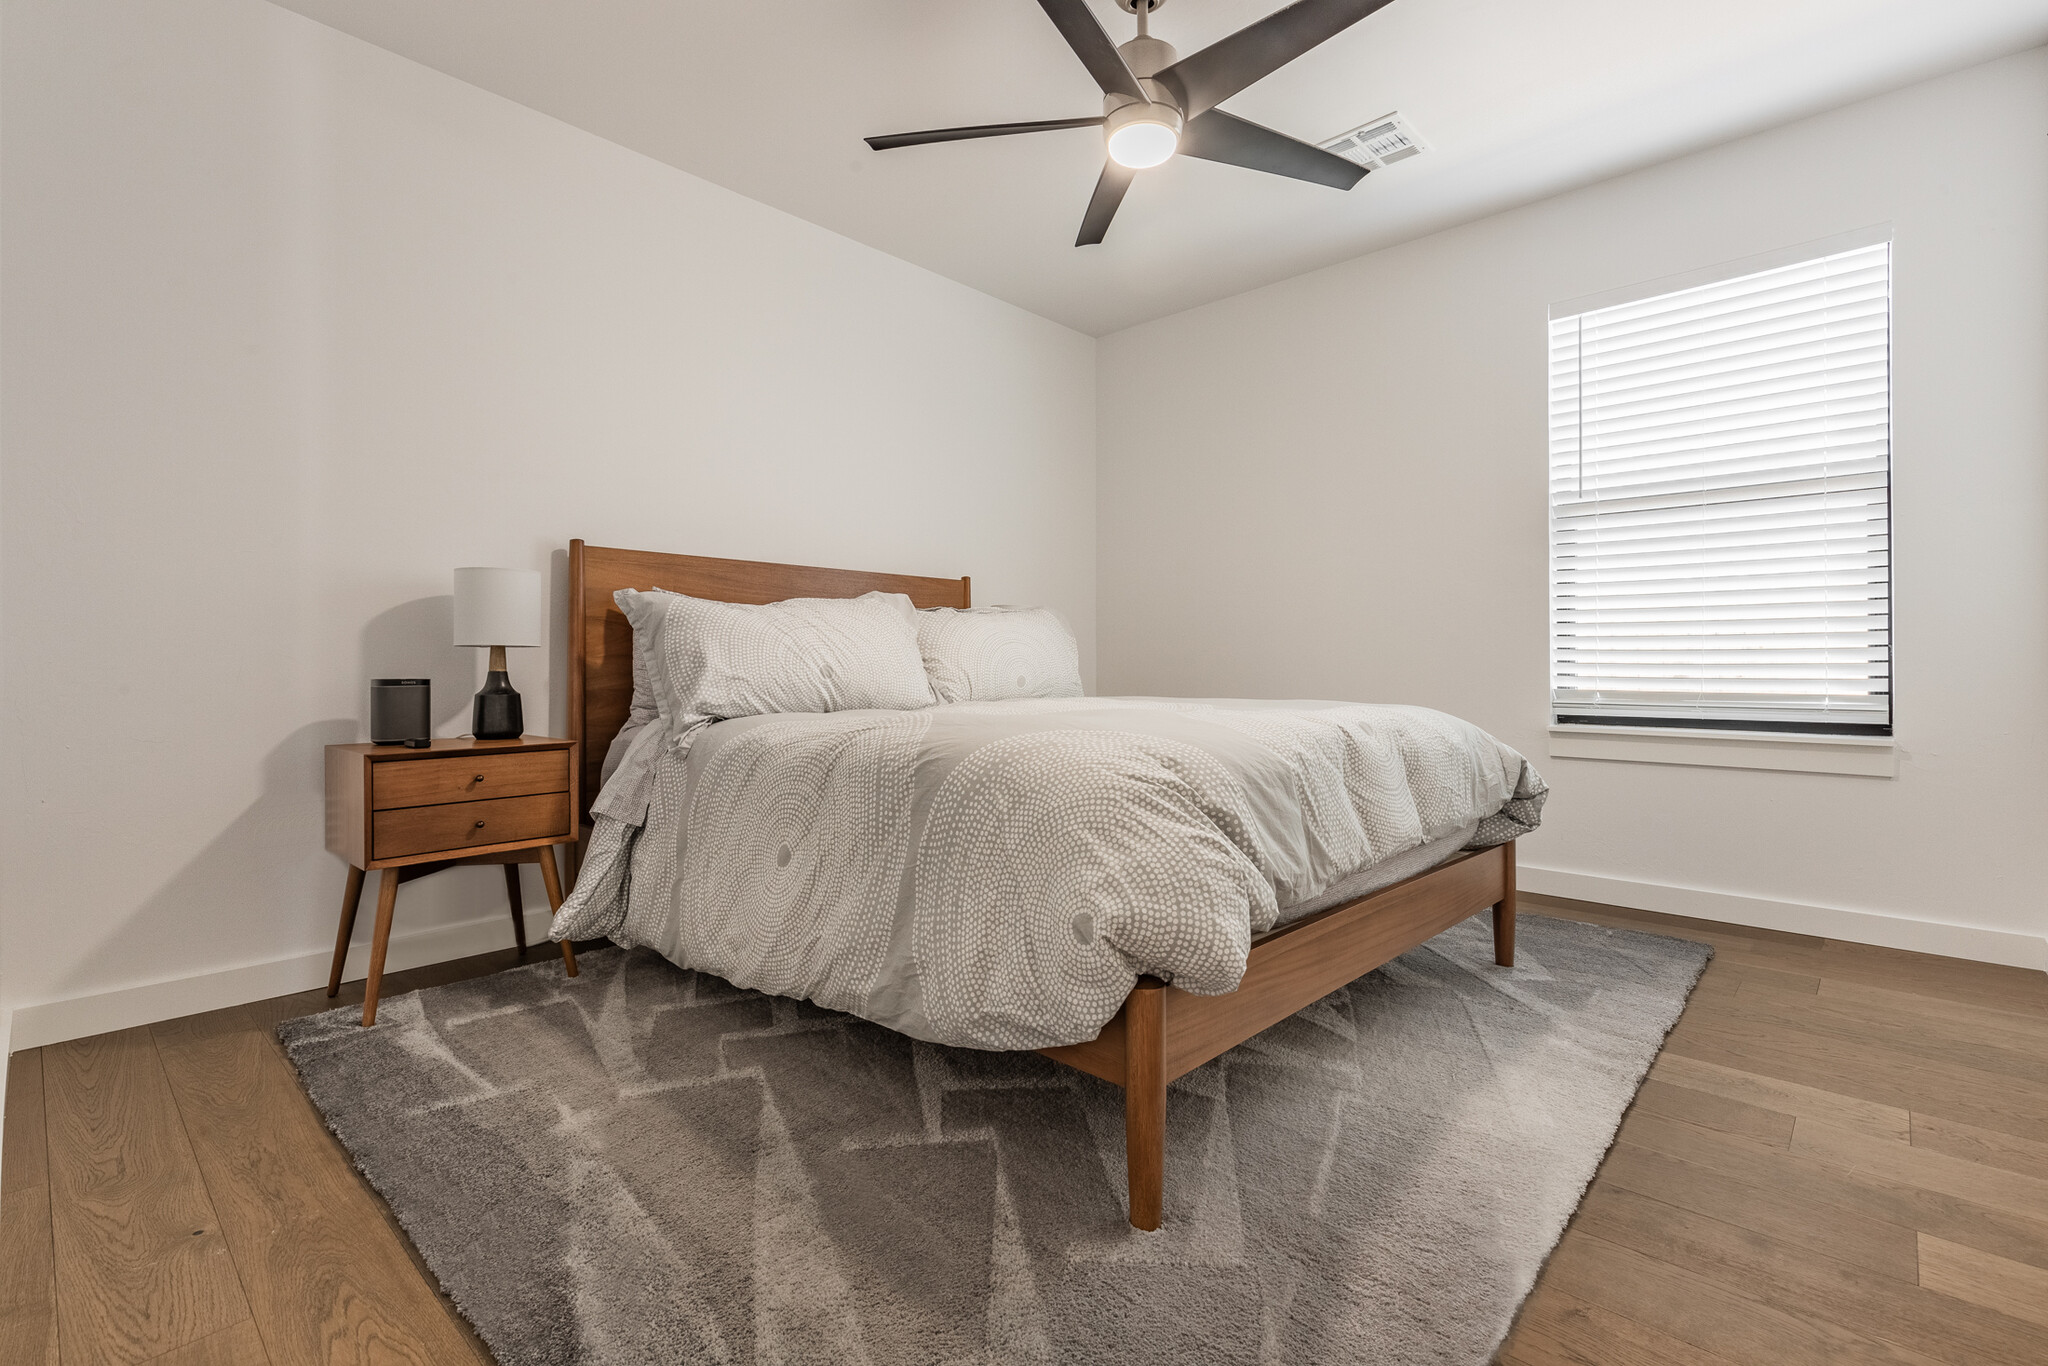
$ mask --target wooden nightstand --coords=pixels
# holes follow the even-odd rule
[[[576,840],[577,746],[572,741],[526,736],[516,740],[437,739],[426,749],[359,743],[326,747],[326,843],[350,864],[327,995],[337,995],[366,871],[382,870],[362,1024],[373,1024],[399,884],[454,866],[503,864],[517,946],[527,948],[517,864],[538,863],[552,910],[559,910],[564,897],[550,846]],[[565,940],[560,946],[568,975],[578,973],[572,947]]]

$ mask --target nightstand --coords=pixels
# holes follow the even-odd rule
[[[365,873],[381,870],[377,913],[361,1023],[373,1025],[398,889],[402,883],[455,866],[503,864],[517,947],[527,949],[517,865],[538,863],[552,910],[559,910],[564,897],[550,846],[576,840],[577,747],[573,741],[524,736],[513,740],[436,739],[424,750],[363,743],[326,746],[326,844],[350,864],[327,993],[337,996]],[[566,940],[560,945],[567,974],[578,974],[573,949]]]

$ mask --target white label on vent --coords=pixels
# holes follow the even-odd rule
[[[1371,169],[1378,169],[1420,154],[1428,146],[1397,112],[1374,120],[1320,144],[1323,148]]]

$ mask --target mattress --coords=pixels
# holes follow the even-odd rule
[[[1203,995],[1237,987],[1252,939],[1282,923],[1420,872],[1465,848],[1491,847],[1536,827],[1546,788],[1524,757],[1471,724],[1426,708],[1331,702],[1074,698],[950,704],[921,709],[743,717],[664,737],[639,780],[649,793],[639,822],[600,812],[575,892],[556,919],[556,938],[608,936],[740,984],[863,1016],[917,1038],[988,1050],[1047,1047],[1093,1039],[1143,974]]]

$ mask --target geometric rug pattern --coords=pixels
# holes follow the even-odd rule
[[[1522,914],[1515,969],[1494,966],[1487,917],[1472,918],[1175,1082],[1169,1092],[1165,1224],[1152,1234],[1126,1223],[1121,1090],[1036,1056],[933,1046],[810,1004],[751,993],[638,949],[584,953],[578,979],[547,962],[391,999],[366,1031],[351,1008],[286,1022],[278,1030],[314,1101],[502,1366],[676,1362],[966,1366],[970,1363],[1485,1363],[1578,1202],[1711,950],[1688,941]]]

